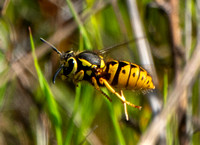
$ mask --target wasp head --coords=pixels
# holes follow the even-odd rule
[[[56,72],[53,78],[53,83],[55,83],[55,80],[58,74],[61,72],[62,79],[63,78],[73,78],[73,77],[77,70],[77,62],[73,51],[68,51],[66,52],[61,54],[60,57],[60,66]]]
[[[72,77],[75,73],[77,70],[77,62],[73,51],[67,51],[63,53],[62,53],[54,46],[42,38],[40,38],[40,40],[47,44],[56,52],[57,52],[58,55],[60,55],[60,66],[56,72],[53,77],[53,83],[55,83],[56,78],[59,73],[61,73],[61,75],[68,78],[68,77]]]

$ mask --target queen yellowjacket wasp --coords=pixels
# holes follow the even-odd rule
[[[43,39],[41,37],[41,40],[51,46],[60,56],[60,66],[56,72],[53,78],[53,83],[55,83],[56,77],[60,72],[62,79],[68,78],[73,80],[74,84],[84,80],[89,82],[91,84],[107,98],[111,101],[110,97],[102,91],[100,87],[105,86],[109,91],[117,96],[121,100],[124,105],[124,107],[126,118],[128,121],[127,105],[140,109],[143,107],[137,106],[127,101],[126,100],[121,89],[138,90],[150,90],[155,88],[155,87],[152,81],[152,78],[148,72],[144,69],[136,64],[125,61],[121,61],[115,60],[105,61],[103,57],[97,53],[90,51],[85,51],[77,53],[73,51],[67,51],[63,53],[59,51],[52,45]],[[120,94],[113,87],[120,89]]]

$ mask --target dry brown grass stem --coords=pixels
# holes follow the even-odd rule
[[[130,17],[132,29],[135,36],[135,38],[145,38],[143,39],[138,39],[138,41],[136,41],[136,46],[137,44],[140,59],[142,64],[148,65],[150,67],[148,68],[145,67],[150,73],[152,75],[155,86],[157,86],[158,82],[158,80],[154,64],[153,59],[151,53],[150,46],[148,41],[145,37],[145,35],[140,17],[138,10],[136,1],[134,0],[127,0],[127,3],[129,10]],[[148,98],[154,115],[158,113],[160,111],[161,107],[161,102],[157,95],[150,93]]]
[[[138,49],[139,55],[141,59],[140,59],[142,64],[148,65],[152,67],[146,68],[151,74],[153,78],[155,84],[159,83],[158,82],[158,81],[155,68],[152,57],[150,49],[150,46],[147,40],[148,39],[145,39],[145,35],[138,11],[137,4],[135,0],[127,0],[127,3],[129,10],[130,17],[132,29],[133,29],[133,33],[135,36],[135,38],[144,38],[144,39],[140,39],[137,41],[136,42]]]
[[[147,145],[152,145],[156,144],[157,138],[158,140],[159,135],[163,130],[165,127],[168,120],[176,111],[179,106],[179,103],[184,99],[185,95],[183,95],[184,92],[192,82],[195,78],[198,71],[199,71],[200,65],[200,43],[198,43],[193,54],[191,58],[188,62],[184,68],[183,72],[178,83],[176,85],[174,90],[170,93],[168,102],[162,111],[153,121],[146,132],[141,138],[140,145],[149,144]]]
[[[163,9],[166,13],[168,17],[169,21],[170,29],[170,43],[173,55],[173,59],[175,74],[175,78],[176,82],[175,83],[177,82],[179,78],[179,74],[181,70],[181,65],[184,59],[184,57],[182,57],[184,53],[183,49],[182,51],[181,38],[181,32],[179,16],[179,0],[171,0],[167,1],[161,0],[156,0],[157,5]]]

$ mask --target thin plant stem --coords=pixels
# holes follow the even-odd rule
[[[73,16],[79,27],[81,33],[84,39],[85,44],[87,49],[92,49],[92,46],[90,41],[86,30],[83,25],[83,24],[80,19],[76,11],[75,10],[74,6],[73,5],[70,0],[66,0],[66,1]]]

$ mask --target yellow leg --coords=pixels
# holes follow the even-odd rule
[[[126,103],[122,103],[124,104],[124,108],[126,119],[127,120],[129,120],[128,114],[127,107]],[[126,102],[126,99],[123,94],[123,91],[121,89],[121,96]]]
[[[84,75],[84,71],[82,70],[80,71],[74,76],[73,82],[77,87],[77,83],[82,80],[83,80]]]
[[[95,88],[96,89],[102,93],[111,103],[112,101],[112,99],[106,94],[102,91],[97,83],[97,81],[95,77],[92,77],[92,82]]]
[[[138,108],[140,111],[142,107],[140,106],[136,106],[136,105],[131,103],[127,101],[126,100],[124,96],[122,95],[124,94],[121,95],[113,89],[113,87],[107,82],[108,81],[103,78],[100,78],[99,80],[101,84],[106,86],[106,88],[114,94],[124,103],[135,108]]]

